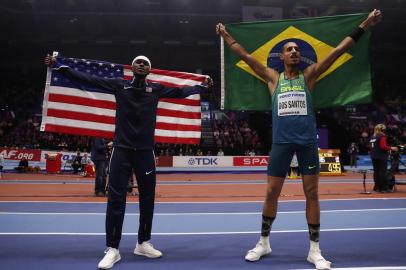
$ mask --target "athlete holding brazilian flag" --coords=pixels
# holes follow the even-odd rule
[[[216,31],[224,40],[235,54],[244,61],[267,83],[268,89],[272,97],[272,108],[273,140],[268,169],[268,181],[265,201],[263,207],[262,218],[261,237],[255,248],[249,250],[245,257],[246,261],[257,261],[263,256],[270,253],[269,233],[276,216],[278,200],[293,154],[296,152],[302,178],[304,191],[306,199],[306,216],[308,224],[310,239],[310,247],[307,260],[315,265],[317,269],[330,269],[331,263],[322,257],[319,245],[320,221],[320,209],[318,193],[319,173],[319,162],[317,142],[316,123],[310,92],[314,89],[318,77],[322,74],[344,53],[356,42],[369,27],[378,23],[381,19],[381,11],[374,9],[368,16],[353,32],[346,37],[322,60],[309,66],[302,71],[298,68],[301,60],[300,48],[295,42],[289,41],[284,44],[280,53],[280,58],[284,65],[284,71],[279,74],[276,70],[262,64],[244,49],[226,30],[224,25],[220,23],[216,26]]]

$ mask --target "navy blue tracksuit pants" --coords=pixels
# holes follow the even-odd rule
[[[108,200],[106,218],[106,247],[118,248],[121,238],[126,205],[126,196],[128,181],[133,170],[135,171],[138,186],[139,198],[139,206],[140,214],[138,236],[138,243],[150,240],[154,208],[156,177],[155,158],[153,150],[136,150],[114,147],[111,157],[110,164],[110,170],[108,190]]]

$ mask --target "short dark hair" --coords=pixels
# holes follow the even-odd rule
[[[281,52],[282,53],[284,52],[286,44],[290,43],[291,42],[295,43],[298,47],[299,46],[296,41],[297,40],[292,39],[288,39],[284,41],[286,42],[282,45]]]

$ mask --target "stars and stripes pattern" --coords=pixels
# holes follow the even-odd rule
[[[116,105],[114,95],[104,90],[70,80],[55,70],[48,69],[44,95],[41,131],[109,138],[113,138],[115,126],[115,111]],[[155,131],[155,141],[162,143],[189,144],[199,144],[201,135],[201,114],[200,95],[196,94],[183,99],[174,99],[164,98],[159,100],[157,112],[157,121]],[[130,65],[123,65],[85,59],[66,58],[58,57],[58,62],[78,71],[104,78],[123,78],[131,81],[133,73]],[[156,82],[169,87],[195,86],[203,83],[208,76],[197,74],[156,69],[152,69],[147,78],[148,81]]]

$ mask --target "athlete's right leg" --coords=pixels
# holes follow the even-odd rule
[[[121,238],[123,222],[125,213],[126,201],[126,189],[128,180],[132,169],[131,165],[131,161],[133,154],[133,150],[115,147],[113,150],[110,162],[110,172],[108,190],[108,201],[106,215],[106,244],[107,248],[105,252],[106,254],[103,259],[99,262],[98,267],[101,269],[110,269],[117,262],[121,259],[118,249]]]
[[[266,217],[276,217],[278,204],[278,199],[280,195],[283,185],[285,178],[286,177],[280,177],[268,175],[267,181],[268,181],[267,185],[266,196],[264,201],[262,215]]]
[[[261,235],[259,240],[255,247],[247,252],[245,259],[251,262],[257,261],[263,256],[268,254],[272,251],[270,246],[269,237],[273,222],[275,220],[277,211],[278,201],[283,185],[284,181],[284,177],[268,176],[268,181],[265,200],[264,201],[262,214]]]
[[[291,144],[273,144],[269,160],[268,173],[268,180],[266,194],[263,206],[262,216],[261,235],[260,239],[254,249],[249,250],[245,257],[246,261],[258,261],[263,256],[270,253],[271,249],[269,241],[269,236],[274,219],[275,221],[278,205],[278,201],[283,185],[285,177],[289,169],[294,152]]]
[[[106,246],[111,247],[118,248],[121,238],[124,215],[125,215],[126,201],[126,190],[129,177],[132,170],[131,162],[133,158],[134,152],[133,150],[116,147],[113,150],[110,163],[110,169],[107,210],[106,215]]]

